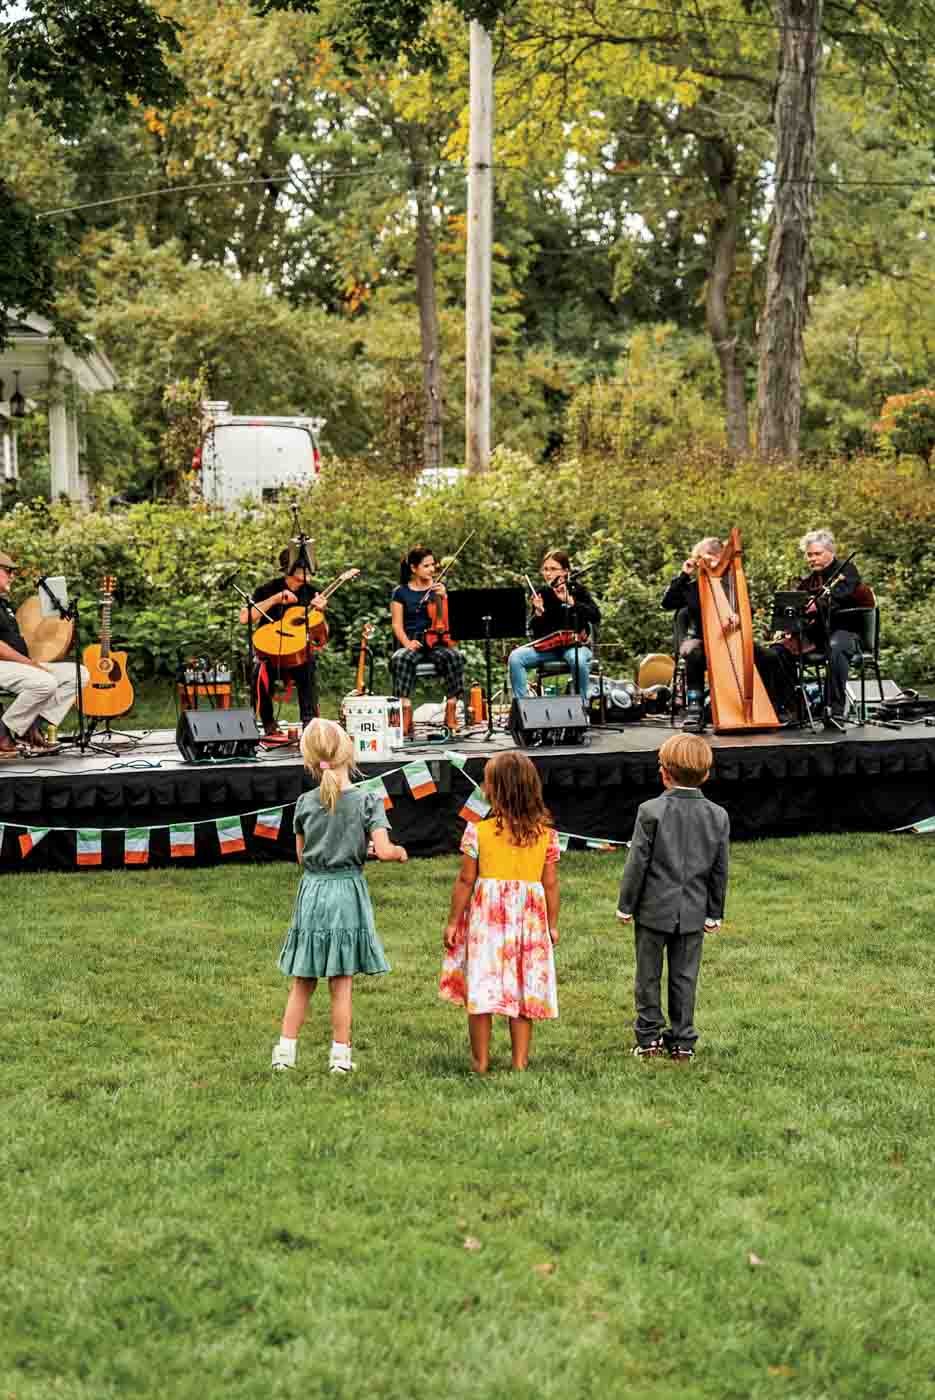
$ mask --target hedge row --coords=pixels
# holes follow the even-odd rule
[[[658,607],[661,593],[695,539],[741,527],[753,606],[765,626],[770,598],[804,571],[796,542],[807,529],[828,525],[880,596],[885,671],[908,685],[935,678],[935,496],[924,467],[864,460],[793,470],[687,461],[649,467],[645,463],[572,461],[545,466],[500,450],[489,474],[419,494],[405,475],[374,476],[352,462],[331,463],[299,503],[301,525],[313,538],[321,583],[353,564],[363,575],[336,592],[330,613],[334,640],[322,656],[323,682],[330,690],[350,686],[360,629],[366,621],[379,624],[377,649],[389,650],[388,604],[401,552],[422,541],[443,557],[473,534],[451,575],[451,587],[515,585],[536,571],[546,549],[565,546],[580,564],[593,566],[588,579],[604,610],[603,633],[615,674],[629,674],[646,651],[669,650],[670,620]],[[0,546],[29,569],[64,574],[83,599],[84,641],[95,638],[95,601],[103,574],[118,578],[114,639],[137,655],[136,671],[172,672],[179,652],[219,658],[244,643],[235,620],[239,600],[233,590],[220,591],[217,583],[236,567],[244,590],[277,573],[276,556],[294,533],[292,517],[285,504],[227,513],[166,503],[139,505],[120,512],[81,512],[66,504],[17,506],[0,519]],[[26,575],[18,583],[14,601],[35,588]],[[470,666],[479,675],[479,648],[469,648]]]

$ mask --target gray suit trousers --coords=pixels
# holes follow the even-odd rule
[[[693,1022],[697,982],[702,956],[704,936],[702,932],[684,934],[659,931],[636,924],[635,930],[635,1003],[637,1015],[634,1025],[637,1042],[643,1046],[661,1038],[668,1047],[692,1047],[699,1037]],[[664,955],[667,961],[668,975],[667,1002],[669,1022],[668,1029],[661,1007],[661,984]]]

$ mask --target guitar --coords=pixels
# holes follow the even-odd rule
[[[82,703],[85,715],[93,717],[112,717],[122,715],[132,707],[135,693],[126,671],[126,652],[111,652],[111,616],[116,579],[109,575],[102,578],[100,599],[101,613],[100,643],[87,646],[83,653],[83,664],[89,672],[89,681],[82,691]]]
[[[311,608],[308,615],[308,627],[306,631],[306,611],[302,605],[289,605],[279,621],[265,623],[253,633],[253,647],[257,656],[264,660],[275,663],[281,668],[292,668],[304,664],[310,655],[322,650],[328,639],[328,626],[323,612]],[[343,583],[358,576],[361,571],[356,568],[347,569],[321,591],[326,600]]]
[[[375,630],[374,624],[366,623],[363,627],[362,631],[354,694],[361,695],[365,694],[364,676],[369,640]]]

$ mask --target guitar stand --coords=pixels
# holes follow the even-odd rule
[[[86,738],[90,740],[98,726],[103,723],[105,729],[99,738],[109,740],[114,739],[120,741],[113,748],[99,744],[95,746],[97,752],[115,752],[128,751],[138,746],[142,742],[140,737],[129,732],[112,729],[110,717],[103,717],[95,716],[90,719],[86,732]]]

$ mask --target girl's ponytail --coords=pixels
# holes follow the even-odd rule
[[[330,720],[314,719],[304,728],[300,748],[306,768],[319,779],[319,792],[322,803],[333,814],[339,796],[342,790],[344,773],[352,766],[354,755],[353,742],[348,734],[336,723]]]

